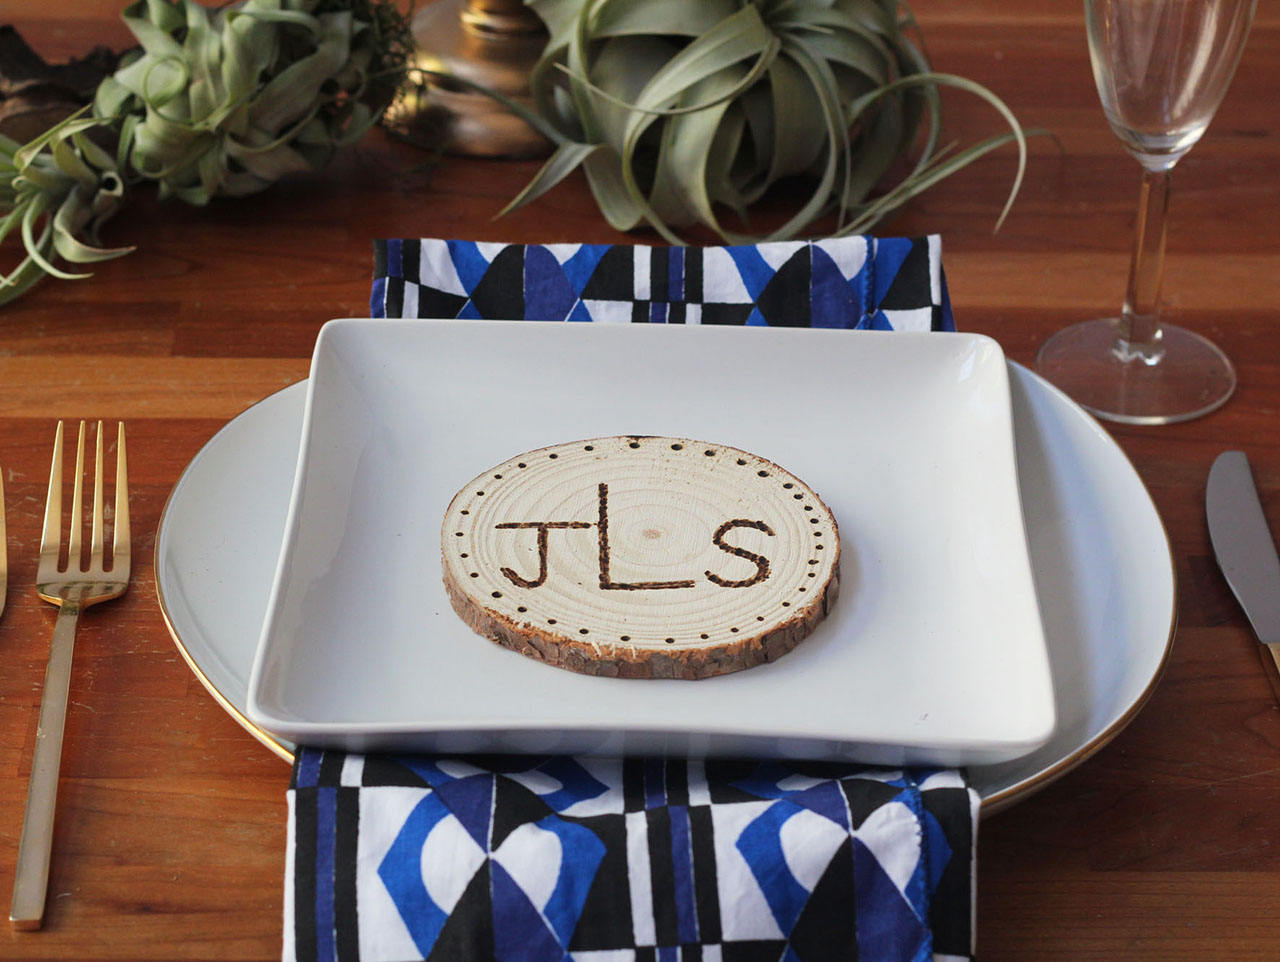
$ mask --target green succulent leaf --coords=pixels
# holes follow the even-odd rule
[[[646,0],[642,3],[615,3],[599,5],[593,23],[593,33],[597,37],[662,34],[673,36],[701,37],[735,14],[740,5],[734,0],[701,0],[693,4],[685,0]],[[559,3],[569,18],[576,15],[574,8],[581,5],[575,2]],[[551,4],[530,4],[540,8],[538,12],[541,16]]]
[[[731,70],[721,70],[687,91],[686,95],[695,100],[708,99],[713,102],[711,107],[673,117],[663,128],[663,137],[651,203],[653,214],[664,222],[679,221],[690,209],[704,222],[715,223],[715,217],[707,182],[707,171],[713,161],[713,148],[730,103],[724,95],[740,86],[741,77]],[[681,178],[670,176],[676,170],[687,172],[689,176]],[[715,161],[721,165],[724,159],[716,156]]]
[[[139,54],[99,88],[94,110],[102,118],[138,117],[127,131],[122,129],[122,146],[129,171],[159,183],[161,194],[202,206],[218,195],[245,195],[265,188],[283,175],[324,164],[335,150],[362,136],[380,117],[402,82],[411,41],[406,21],[389,0],[243,0],[230,6],[207,8],[190,0],[139,0],[124,10],[124,21],[140,44]],[[293,144],[302,138],[306,150]]]
[[[126,254],[131,248],[103,248],[92,245],[100,225],[117,210],[123,195],[123,183],[110,153],[94,143],[89,134],[103,125],[97,119],[75,115],[23,146],[0,135],[0,232],[0,241],[16,233],[26,254],[17,267],[0,277],[0,305],[16,299],[47,274],[62,279],[78,279],[89,275],[70,272],[58,266],[58,258],[71,263],[90,263]]]
[[[576,143],[564,143],[559,146],[530,183],[499,214],[503,214],[539,197],[556,185],[585,162],[600,147]]]
[[[993,151],[1012,143],[1018,149],[1018,167],[997,230],[1021,186],[1027,155],[1026,134],[1000,97],[970,80],[932,71],[910,8],[896,0],[681,0],[530,0],[529,5],[549,27],[550,39],[531,74],[532,111],[509,104],[541,129],[554,131],[557,153],[506,209],[532,202],[580,166],[607,222],[622,230],[646,224],[671,243],[681,243],[679,231],[699,224],[731,243],[790,238],[812,228],[818,219],[834,214],[836,234],[868,230],[922,191]],[[1009,130],[952,154],[939,150],[941,88],[953,87],[990,103]],[[760,235],[730,230],[719,220],[722,206],[741,216],[780,180],[807,177],[811,191],[780,227]],[[885,181],[897,169],[906,170],[895,183]]]
[[[97,230],[123,203],[126,182],[156,181],[160,195],[203,206],[216,196],[249,194],[263,189],[285,174],[321,167],[338,148],[354,141],[375,124],[401,87],[412,42],[407,22],[393,0],[243,0],[224,6],[206,6],[193,0],[135,0],[121,14],[139,46],[121,57],[116,72],[97,86],[90,116],[73,116],[25,145],[0,136],[0,239],[19,237],[26,257],[0,281],[0,305],[15,299],[46,275],[67,279],[89,276],[64,269],[57,263],[86,264],[120,256],[132,249],[97,247]]]

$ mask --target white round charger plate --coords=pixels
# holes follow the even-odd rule
[[[1177,603],[1172,558],[1166,533],[1146,489],[1126,456],[1099,424],[1054,387],[1012,361],[1009,366],[1021,499],[1054,682],[1058,719],[1057,732],[1043,748],[1009,762],[968,769],[987,815],[1051,782],[1099,750],[1135,716],[1156,684],[1172,642]],[[303,381],[260,401],[227,424],[198,452],[177,483],[162,514],[156,548],[157,591],[163,616],[185,660],[212,695],[242,726],[283,759],[291,759],[293,746],[256,727],[244,716],[249,677],[263,622],[292,489],[306,389]]]

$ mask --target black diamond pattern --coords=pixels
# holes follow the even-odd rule
[[[524,248],[513,245],[500,251],[472,292],[471,300],[481,317],[494,319],[519,320],[524,318]]]
[[[770,326],[793,327],[806,327],[810,325],[810,304],[809,297],[811,274],[811,250],[806,246],[796,251],[773,276],[760,294],[756,305]]]
[[[930,273],[930,260],[927,240],[916,240],[885,295],[880,305],[881,309],[890,310],[908,310],[930,305],[928,294],[931,290]],[[921,295],[923,291],[926,295],[922,301]]]

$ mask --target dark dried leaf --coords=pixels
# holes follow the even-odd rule
[[[99,83],[116,69],[118,55],[103,46],[95,47],[86,55],[63,64],[49,64],[27,44],[15,27],[3,24],[0,28],[0,133],[22,143],[32,140],[90,102]]]

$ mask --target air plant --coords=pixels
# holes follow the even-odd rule
[[[122,15],[141,47],[123,57],[121,67],[98,87],[94,106],[97,117],[122,118],[121,137],[132,173],[159,183],[161,192],[201,206],[218,195],[241,195],[260,191],[285,174],[322,167],[337,149],[357,141],[377,120],[395,93],[410,43],[404,21],[390,4],[359,0],[245,0],[232,6],[210,10],[191,0],[137,0]]]
[[[78,277],[56,267],[53,254],[77,262],[125,253],[128,249],[105,251],[82,244],[120,202],[125,185],[156,181],[161,195],[203,206],[216,197],[248,194],[265,189],[285,174],[322,167],[337,150],[358,140],[380,117],[402,83],[411,46],[409,25],[392,0],[246,0],[211,10],[191,0],[138,0],[123,11],[123,19],[140,46],[122,55],[117,70],[97,86],[92,116],[77,118],[22,147],[0,140],[0,236],[20,225],[27,258],[8,277],[0,277],[0,303],[18,296],[45,273],[60,277]],[[118,144],[109,172],[101,162],[110,156],[89,134]],[[121,192],[110,206],[102,198],[101,191],[107,177]],[[89,179],[96,170],[98,189],[90,190]]]
[[[0,134],[0,213],[0,242],[12,233],[20,236],[27,256],[8,275],[0,275],[0,306],[17,298],[46,274],[65,279],[84,277],[85,273],[70,273],[54,265],[58,258],[73,264],[87,264],[126,254],[133,248],[104,248],[96,246],[99,228],[119,208],[125,189],[114,157],[90,139],[89,133],[99,124],[94,118],[74,115],[24,146]]]
[[[1018,145],[1018,166],[1001,221],[1019,190],[1026,158],[1025,135],[1011,111],[990,90],[962,77],[935,72],[909,33],[918,31],[909,9],[892,0],[528,0],[549,29],[550,40],[530,79],[534,110],[523,114],[557,146],[549,160],[507,209],[531,202],[581,166],[600,209],[612,227],[626,231],[646,223],[672,244],[682,242],[677,230],[700,223],[733,244],[795,237],[823,216],[834,215],[834,236],[865,232],[916,195],[978,158],[1012,141]],[[956,87],[986,100],[1008,124],[1009,131],[961,150],[939,147],[941,87]],[[719,218],[725,209],[747,222],[750,208],[781,180],[807,178],[812,191],[783,225],[759,237],[730,229]],[[906,163],[906,175],[886,188],[885,176]]]

